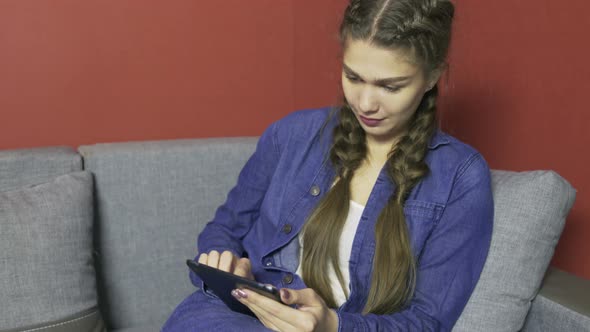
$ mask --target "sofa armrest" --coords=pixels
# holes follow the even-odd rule
[[[565,272],[555,268],[549,268],[546,274],[540,291],[533,301],[524,326],[523,331],[590,331],[590,281]]]

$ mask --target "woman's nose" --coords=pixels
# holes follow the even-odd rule
[[[377,110],[377,99],[372,88],[370,86],[366,86],[362,88],[361,88],[359,92],[359,106],[360,110],[359,111],[365,112],[369,112]]]

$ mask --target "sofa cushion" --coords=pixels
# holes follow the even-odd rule
[[[143,326],[139,327],[127,328],[111,330],[110,332],[160,332],[161,330],[161,325],[152,325],[150,326]]]
[[[103,316],[109,328],[117,329],[141,326],[162,325],[176,306],[193,290],[185,260],[196,256],[196,239],[204,225],[211,220],[217,207],[223,203],[229,190],[234,186],[239,172],[255,148],[257,138],[220,138],[100,144],[79,147],[86,169],[94,173],[97,214],[96,247],[98,252],[99,298]]]
[[[552,257],[563,228],[566,217],[575,200],[575,191],[563,178],[551,171],[512,172],[502,171],[492,171],[492,182],[495,208],[494,227],[490,250],[480,279],[467,305],[453,331],[516,331],[522,328],[531,304],[539,289],[542,279]]]
[[[92,178],[90,172],[77,172],[60,176],[49,182],[0,193],[0,261],[2,265],[0,269],[0,330],[50,323],[72,317],[78,314],[85,315],[89,319],[96,319],[96,314],[90,314],[97,306],[95,275],[92,254],[93,193]]]
[[[540,294],[534,300],[527,318],[527,322],[521,332],[556,331],[565,331],[586,332],[590,331],[590,316],[582,314],[571,309]]]
[[[540,291],[533,301],[522,332],[551,331],[583,331],[590,332],[590,281],[553,267],[550,267],[545,275]]]
[[[70,147],[45,147],[39,148],[8,150],[0,151],[0,191],[4,191],[21,188],[28,185],[42,183],[53,180],[57,176],[66,174],[82,170],[82,159],[80,155]]]
[[[30,325],[13,329],[6,330],[2,330],[2,332],[106,332],[106,329],[99,311],[96,307],[83,312],[78,313],[55,321],[46,322],[39,324]]]

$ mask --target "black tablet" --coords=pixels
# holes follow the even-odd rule
[[[235,289],[245,288],[282,303],[278,289],[271,285],[267,285],[232,274],[188,259],[186,262],[190,269],[198,275],[207,287],[227,305],[231,310],[253,316],[255,315],[244,305],[237,300],[231,295],[231,291]]]

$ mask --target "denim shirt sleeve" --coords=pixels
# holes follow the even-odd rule
[[[339,312],[339,331],[450,331],[458,319],[475,287],[484,265],[490,245],[493,222],[493,201],[489,168],[481,156],[476,153],[471,156],[458,170],[454,177],[453,186],[443,214],[428,239],[417,265],[417,279],[414,297],[405,310],[388,315],[377,315],[373,314],[363,315],[357,313]]]
[[[277,123],[273,123],[263,134],[258,141],[255,152],[249,159],[239,174],[237,184],[229,193],[225,203],[218,208],[213,220],[206,225],[198,238],[198,245],[199,253],[207,253],[213,250],[221,252],[228,250],[240,257],[245,253],[242,244],[242,239],[248,233],[259,214],[259,208],[264,197],[279,159],[279,151],[276,139]]]

